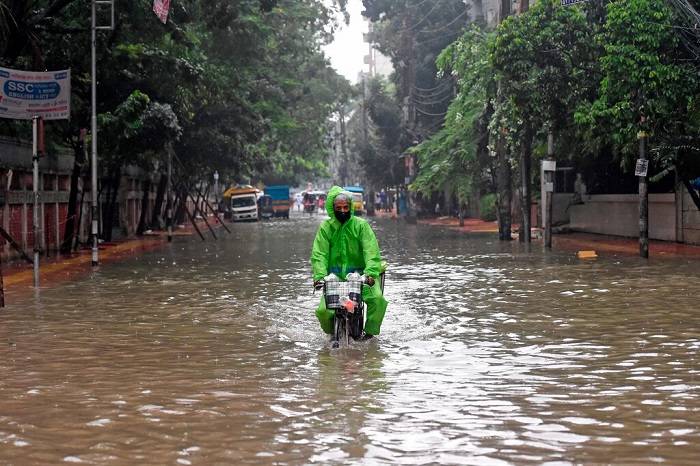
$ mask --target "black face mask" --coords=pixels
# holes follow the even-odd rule
[[[351,217],[351,213],[349,211],[347,212],[343,212],[335,210],[334,209],[334,214],[335,216],[341,224],[344,224]]]

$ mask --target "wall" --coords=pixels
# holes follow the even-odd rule
[[[692,200],[686,189],[681,185],[677,196],[678,200],[678,212],[680,220],[679,237],[679,241],[691,244],[700,244],[700,211]]]
[[[30,257],[34,248],[33,225],[33,195],[31,157],[31,145],[0,138],[0,224]],[[73,156],[66,154],[52,154],[41,159],[39,166],[39,207],[40,211],[38,230],[39,249],[46,255],[55,255],[64,239],[70,186],[70,177],[74,162]],[[154,178],[148,194],[148,221],[155,203],[158,174],[148,174],[135,167],[126,167],[123,172],[118,199],[118,221],[113,232],[113,239],[134,236],[140,218],[144,181],[148,175]],[[80,224],[78,234],[79,242],[88,244],[90,229],[90,209],[91,201],[89,180],[81,180],[78,191],[87,190],[84,195],[78,194],[78,202],[82,201],[77,214]],[[0,236],[0,254],[3,260],[18,259],[19,255],[4,238]]]
[[[570,222],[569,226],[573,230],[594,233],[630,237],[639,237],[639,208],[638,197],[635,193],[626,195],[595,195],[585,196],[583,204],[573,205],[569,207]],[[675,194],[649,194],[649,239],[676,241],[676,216]],[[696,228],[700,227],[700,223],[696,223]]]

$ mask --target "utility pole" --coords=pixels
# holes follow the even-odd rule
[[[362,85],[363,100],[362,101],[362,114],[363,136],[363,141],[365,149],[369,144],[368,124],[367,95],[368,92],[367,87],[367,79],[369,79],[368,75],[363,76]]]
[[[214,194],[216,209],[218,213],[219,205],[219,174],[217,170],[216,169],[213,175],[214,181]]]
[[[532,139],[530,127],[530,123],[526,122],[521,151],[521,183],[522,219],[519,238],[520,242],[527,244],[531,244],[531,186],[530,182],[531,166],[531,149]]]
[[[33,171],[33,181],[32,185],[33,197],[33,217],[32,222],[33,244],[33,283],[35,288],[39,288],[39,259],[40,251],[39,228],[39,167],[38,169],[40,155],[39,142],[42,130],[41,117],[35,115],[32,119],[33,141],[32,161]]]
[[[172,183],[172,155],[173,151],[172,144],[168,142],[167,151],[168,155],[167,170],[167,180],[166,191],[167,195],[166,206],[166,215],[167,237],[168,242],[172,242],[173,224],[173,206]]]
[[[98,243],[98,201],[97,158],[97,115],[96,104],[97,100],[96,67],[96,30],[110,30],[114,29],[114,0],[92,0],[91,5],[92,9],[91,34],[91,106],[92,110],[91,121],[91,130],[92,134],[91,143],[91,222],[92,248],[92,265],[95,266],[99,265]],[[109,5],[111,8],[111,24],[101,26],[97,24],[97,5]]]
[[[413,16],[409,13],[404,17],[403,26],[403,54],[406,61],[403,73],[404,116],[405,118],[406,132],[410,137],[409,147],[419,143],[415,139],[416,119],[416,115],[414,94],[416,77],[415,50],[415,43],[413,27]],[[409,171],[406,172],[405,180],[406,188],[405,192],[407,209],[406,218],[409,223],[415,223],[416,219],[416,210],[415,201],[413,193],[408,190],[408,185],[413,181],[413,177],[415,173],[415,160],[412,155],[406,154]]]
[[[554,179],[556,168],[556,162],[554,159],[554,134],[550,128],[548,132],[547,153],[547,159],[542,161],[542,192],[544,201],[543,210],[543,221],[545,229],[544,234],[544,247],[551,250],[552,242],[552,226]]]
[[[346,185],[347,183],[348,171],[348,167],[349,163],[348,158],[346,142],[346,132],[345,117],[344,106],[342,102],[339,107],[339,120],[340,126],[341,148],[342,157],[341,168],[340,172],[341,184]]]
[[[645,258],[649,258],[648,225],[648,195],[647,174],[648,162],[646,156],[646,144],[648,137],[647,133],[642,130],[638,133],[639,147],[639,158],[635,169],[635,173],[639,179],[638,191],[639,201],[639,247],[640,257]]]

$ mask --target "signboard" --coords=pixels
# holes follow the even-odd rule
[[[649,161],[645,159],[637,159],[635,169],[635,176],[647,177],[648,166]]]
[[[581,3],[586,1],[588,0],[561,0],[561,6],[567,6],[572,5],[577,3]]]
[[[153,7],[153,11],[164,25],[167,21],[168,13],[169,12],[170,0],[154,0]]]
[[[17,119],[32,119],[35,115],[47,120],[70,119],[70,98],[71,94],[70,81],[70,70],[64,70],[48,72],[39,72],[21,71],[0,67],[0,118]]]
[[[543,160],[542,163],[542,167],[543,171],[556,171],[556,161],[548,160]]]

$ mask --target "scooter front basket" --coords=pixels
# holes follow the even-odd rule
[[[341,301],[343,297],[346,297],[358,304],[361,302],[361,294],[362,280],[349,280],[347,281],[334,281],[326,282],[324,289],[324,296],[327,309],[339,309],[343,308]]]

